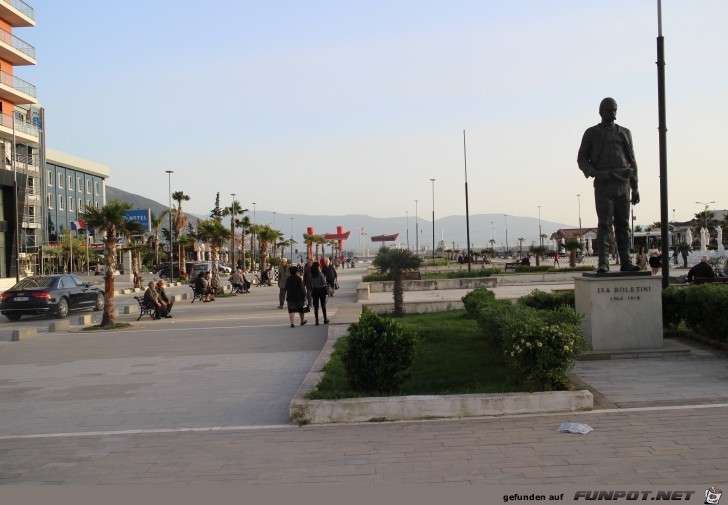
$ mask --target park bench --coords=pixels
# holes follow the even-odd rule
[[[506,262],[504,268],[504,272],[513,271],[515,272],[518,267],[521,266],[521,262]]]
[[[193,295],[191,302],[192,304],[196,300],[204,301],[204,295],[196,290],[194,284],[190,284],[190,288],[192,289]]]
[[[134,299],[138,302],[139,306],[140,314],[137,320],[138,322],[142,316],[146,315],[150,316],[153,320],[156,319],[155,312],[155,307],[145,306],[143,297],[134,296]]]
[[[403,271],[402,274],[402,280],[421,280],[421,274],[419,270],[410,270],[408,271]]]
[[[728,284],[728,278],[724,277],[706,278],[708,277],[695,277],[693,282],[695,285],[706,284],[708,283],[713,284]]]

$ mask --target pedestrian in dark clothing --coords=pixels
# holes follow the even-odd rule
[[[298,267],[291,267],[287,269],[289,274],[285,286],[285,293],[289,318],[291,328],[295,327],[294,321],[296,312],[300,317],[300,325],[304,326],[307,322],[304,317],[304,309],[306,298],[306,289],[302,279],[298,274]]]
[[[327,282],[325,276],[320,270],[320,266],[318,262],[313,262],[311,267],[312,289],[312,293],[315,318],[315,324],[319,326],[319,308],[320,306],[325,324],[329,323],[327,316],[326,304],[327,298]]]
[[[709,262],[709,256],[705,255],[701,257],[701,262],[692,267],[689,271],[687,275],[687,281],[691,283],[698,278],[714,278],[715,274],[713,269]]]

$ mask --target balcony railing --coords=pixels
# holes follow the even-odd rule
[[[36,98],[36,87],[26,81],[4,71],[0,71],[0,84],[8,86],[18,91]]]
[[[11,33],[4,30],[0,30],[0,41],[1,41],[11,46],[21,52],[25,54],[31,58],[35,59],[35,48],[21,39],[17,37]]]
[[[32,20],[35,20],[34,13],[34,9],[27,4],[21,0],[0,0],[3,2],[9,4]]]
[[[25,134],[37,137],[39,136],[39,129],[31,123],[19,120],[15,120],[15,128],[16,132],[21,132]],[[0,125],[7,128],[12,129],[13,127],[13,116],[6,114],[0,114]]]

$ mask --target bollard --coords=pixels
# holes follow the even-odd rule
[[[89,325],[93,323],[93,315],[81,315],[83,316],[79,316],[77,320],[77,324],[82,325],[82,326]]]
[[[123,309],[123,314],[134,314],[138,312],[138,305],[134,306],[124,306]]]
[[[50,323],[49,328],[49,332],[53,332],[66,331],[70,330],[70,321],[66,320],[61,320]]]
[[[13,330],[12,334],[11,341],[15,341],[26,340],[37,336],[37,332],[36,328],[22,328]]]

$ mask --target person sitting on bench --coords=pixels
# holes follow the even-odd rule
[[[156,286],[155,281],[150,281],[148,285],[148,289],[145,291],[143,301],[145,307],[154,310],[154,315],[153,319],[160,319],[164,309],[163,305],[155,288]]]
[[[159,301],[163,304],[165,308],[164,312],[163,317],[168,318],[172,318],[171,311],[174,303],[174,299],[170,298],[167,294],[165,288],[165,279],[160,279],[156,285],[156,290],[158,294]]]
[[[231,284],[233,288],[233,292],[238,293],[243,293],[247,292],[245,285],[247,281],[245,279],[240,269],[238,269],[230,275],[228,279]]]

